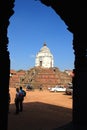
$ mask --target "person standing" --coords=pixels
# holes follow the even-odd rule
[[[24,99],[22,86],[20,86],[19,95],[19,99],[20,97],[19,102],[19,111],[22,112],[23,110],[23,101]]]
[[[19,114],[19,88],[16,88],[16,89],[15,102],[16,110],[15,114]]]

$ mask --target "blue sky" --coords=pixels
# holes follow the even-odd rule
[[[45,41],[47,45],[54,57],[54,66],[59,68],[61,70],[69,69],[73,69],[74,67],[74,61],[73,44],[72,46],[73,38],[73,34],[67,30],[67,27],[60,17],[55,12],[51,7],[48,7],[44,5],[39,1],[31,0],[16,0],[14,9],[15,13],[10,18],[10,24],[8,28],[8,36],[9,40],[8,49],[10,53],[10,57],[11,63],[10,65],[11,69],[17,70],[24,69],[22,70],[27,70],[35,66],[35,57],[37,53],[42,47],[44,43]]]

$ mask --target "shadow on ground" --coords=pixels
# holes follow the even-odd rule
[[[63,126],[70,122],[71,122],[72,118],[72,109],[67,108],[59,106],[53,105],[48,104],[40,102],[30,102],[28,103],[24,103],[24,109],[22,113],[19,113],[19,115],[16,115],[14,114],[15,110],[15,105],[13,104],[10,105],[10,113],[8,115],[8,130],[55,130],[53,129],[57,130],[59,127],[61,130],[61,126]]]

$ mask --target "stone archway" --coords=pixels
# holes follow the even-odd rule
[[[75,57],[75,61],[74,66],[75,64],[75,71],[74,69],[75,76],[73,80],[74,93],[73,96],[73,116],[72,123],[78,128],[82,128],[85,126],[86,129],[87,127],[86,119],[87,115],[87,103],[85,102],[84,102],[87,98],[86,90],[85,92],[84,89],[86,89],[87,83],[87,40],[86,36],[87,24],[86,14],[87,10],[86,6],[86,2],[81,1],[77,0],[78,1],[73,0],[69,1],[71,0],[39,0],[43,3],[48,6],[50,6],[54,9],[57,14],[61,16],[61,17],[65,22],[68,27],[68,30],[73,33],[73,46]],[[0,58],[1,62],[0,67],[0,93],[1,91],[0,98],[0,103],[1,107],[0,112],[0,129],[3,130],[7,130],[8,128],[8,96],[9,84],[10,66],[10,62],[8,48],[8,42],[7,31],[9,24],[9,20],[11,16],[12,16],[14,12],[13,9],[15,0],[1,0],[0,3],[0,45],[1,45],[0,52]],[[4,92],[4,97],[3,95]]]

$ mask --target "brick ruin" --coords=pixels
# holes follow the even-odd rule
[[[27,83],[28,84],[34,88],[36,89],[40,87],[41,86],[45,89],[49,88],[47,87],[52,87],[56,85],[60,85],[65,86],[70,82],[72,82],[72,76],[68,74],[64,71],[65,72],[60,71],[57,67],[49,68],[34,67],[26,71],[14,71],[10,78],[10,87],[17,87],[21,85],[21,86],[26,87]]]

